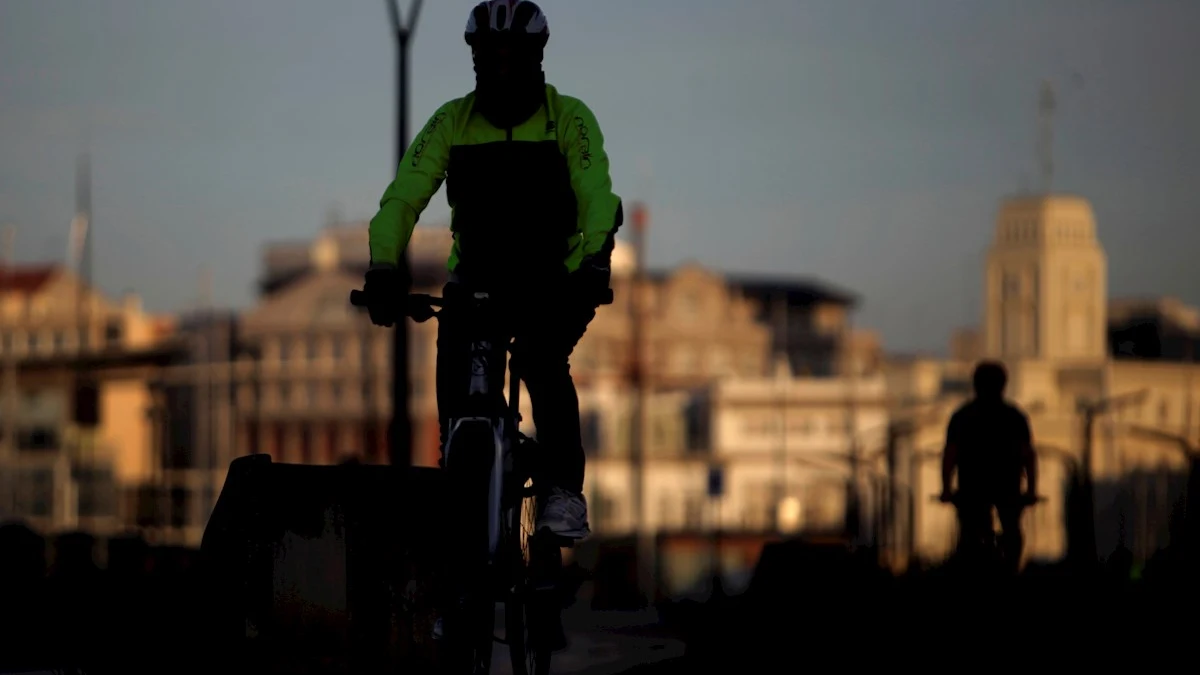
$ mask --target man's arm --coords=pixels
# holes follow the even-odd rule
[[[947,428],[946,439],[942,460],[942,495],[951,495],[952,480],[958,461],[958,433],[959,419],[956,415],[952,416]]]
[[[1030,495],[1037,495],[1037,456],[1033,446],[1031,429],[1028,420],[1027,416],[1022,414],[1021,418],[1022,426],[1022,463],[1027,483],[1027,493]]]
[[[396,177],[382,196],[379,211],[370,223],[369,230],[371,265],[395,265],[407,246],[420,215],[445,178],[454,123],[453,116],[455,104],[451,102],[442,106],[429,120],[408,148],[397,169]]]
[[[568,260],[568,270],[574,271],[582,260],[590,257],[602,263],[606,268],[609,263],[616,233],[623,219],[621,200],[612,190],[609,162],[600,128],[591,110],[580,101],[573,100],[564,112],[566,155],[571,177],[571,182],[578,204],[578,230],[581,240],[577,253]]]

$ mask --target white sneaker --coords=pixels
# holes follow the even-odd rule
[[[558,488],[553,488],[548,498],[542,514],[537,524],[537,530],[547,529],[553,534],[560,537],[577,540],[587,537],[590,533],[588,522],[586,501],[582,494],[576,493]]]

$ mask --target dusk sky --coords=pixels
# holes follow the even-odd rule
[[[651,210],[650,260],[657,267],[692,260],[723,270],[771,272],[821,278],[862,295],[857,325],[879,329],[889,350],[942,350],[953,327],[978,321],[982,261],[1000,198],[1038,180],[1035,145],[1038,83],[1048,78],[1058,86],[1054,187],[1092,199],[1109,262],[1112,295],[1174,295],[1200,305],[1200,85],[1200,2],[1133,0],[744,0],[543,0],[552,33],[545,63],[549,81],[592,107],[606,136],[616,190],[627,202],[644,198]],[[93,155],[96,280],[110,293],[136,290],[154,310],[184,309],[195,302],[202,264],[214,269],[214,300],[233,307],[252,304],[263,242],[314,236],[336,203],[346,218],[370,218],[390,178],[394,141],[394,54],[383,0],[0,0],[0,223],[14,223],[20,259],[61,259],[72,215],[74,157],[87,146]],[[462,32],[472,1],[427,0],[413,44],[413,131],[440,105],[472,89],[474,75]],[[449,211],[439,195],[421,221],[443,227]]]

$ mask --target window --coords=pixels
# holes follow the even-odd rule
[[[811,435],[815,430],[813,420],[809,417],[803,417],[792,422],[789,426],[789,433],[805,436]]]
[[[290,403],[292,392],[291,387],[289,383],[281,383],[279,387],[280,397],[281,402],[285,405],[291,404]]]
[[[163,513],[162,504],[164,495],[161,487],[145,485],[135,488],[135,494],[133,498],[135,502],[134,515],[136,525],[140,527],[150,527],[155,526],[161,522]]]
[[[53,334],[53,348],[55,352],[61,352],[65,350],[66,342],[66,336],[64,331],[55,331]]]
[[[105,326],[105,330],[104,334],[105,344],[110,347],[115,347],[121,342],[123,333],[121,321],[114,319],[107,322]]]
[[[79,515],[87,517],[99,517],[113,515],[116,510],[116,488],[111,470],[102,468],[78,468],[73,471],[74,478],[78,485],[78,507]]]
[[[1008,300],[1013,300],[1019,297],[1020,291],[1020,279],[1016,274],[1009,272],[1005,272],[1003,280],[1003,297]]]
[[[182,528],[190,523],[189,512],[193,501],[192,496],[187,489],[177,487],[170,490],[170,526],[177,528]]]
[[[653,446],[660,447],[666,445],[669,441],[671,437],[671,429],[669,420],[665,416],[659,415],[652,422]]]
[[[36,517],[45,517],[52,515],[54,498],[54,483],[52,470],[46,469],[32,471],[30,475],[30,497],[29,512]]]
[[[336,335],[331,338],[331,356],[334,361],[339,361],[343,359],[345,355],[345,337],[338,335]]]
[[[307,405],[311,406],[315,406],[317,401],[317,386],[315,382],[308,382],[305,386],[305,396]]]
[[[57,450],[59,443],[58,433],[55,428],[48,426],[35,426],[17,430],[19,450],[40,451]]]
[[[1068,348],[1073,352],[1078,352],[1084,349],[1087,343],[1087,329],[1088,323],[1085,316],[1078,311],[1069,311],[1067,318],[1067,328]]]
[[[343,396],[343,386],[341,382],[336,382],[331,383],[330,394],[331,400],[335,403],[340,403]]]
[[[1164,426],[1168,424],[1169,420],[1169,405],[1168,401],[1164,399],[1165,400],[1160,401],[1159,410],[1159,423]]]
[[[305,340],[306,360],[311,361],[316,360],[318,353],[318,341],[316,337],[311,337]]]

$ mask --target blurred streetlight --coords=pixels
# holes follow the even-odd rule
[[[409,377],[408,324],[407,318],[396,322],[393,334],[392,421],[390,428],[389,451],[390,461],[393,465],[412,466],[412,436],[409,403],[410,382]],[[413,0],[406,21],[401,19],[398,0],[386,0],[397,49],[396,76],[397,105],[396,114],[396,158],[393,167],[393,176],[408,147],[409,61],[409,49],[423,0]],[[399,261],[403,278],[408,279],[409,264],[407,250]]]
[[[649,379],[647,371],[645,317],[644,297],[646,282],[646,234],[648,217],[645,205],[639,202],[634,204],[631,215],[636,259],[629,308],[631,315],[630,320],[632,353],[630,376],[635,398],[631,431],[631,490],[634,524],[638,588],[643,598],[650,598],[654,581],[650,558],[652,545],[644,528],[644,493],[645,450],[643,444],[648,424],[647,414]],[[718,513],[717,530],[721,526]]]
[[[1149,390],[1143,390],[1093,401],[1077,400],[1077,413],[1082,416],[1082,447],[1080,471],[1080,487],[1083,501],[1079,517],[1083,520],[1077,549],[1078,562],[1083,565],[1091,566],[1097,561],[1093,465],[1093,433],[1096,416],[1125,408],[1143,404],[1149,394]]]
[[[3,505],[5,510],[0,512],[0,516],[6,515],[15,516],[17,508],[17,468],[16,417],[18,409],[17,398],[17,379],[15,353],[15,341],[6,330],[3,348],[3,381],[0,385],[0,423],[3,427],[0,442],[0,452],[3,456],[1,464],[3,469],[0,485],[5,501]],[[3,249],[0,253],[0,263],[5,277],[11,274],[14,255],[15,225],[7,224],[3,227]],[[7,322],[7,312],[0,312],[0,321]]]
[[[1195,445],[1187,438],[1181,435],[1174,434],[1158,429],[1146,427],[1139,425],[1131,424],[1127,426],[1131,435],[1175,445],[1186,461],[1193,461],[1200,453],[1200,448]]]

